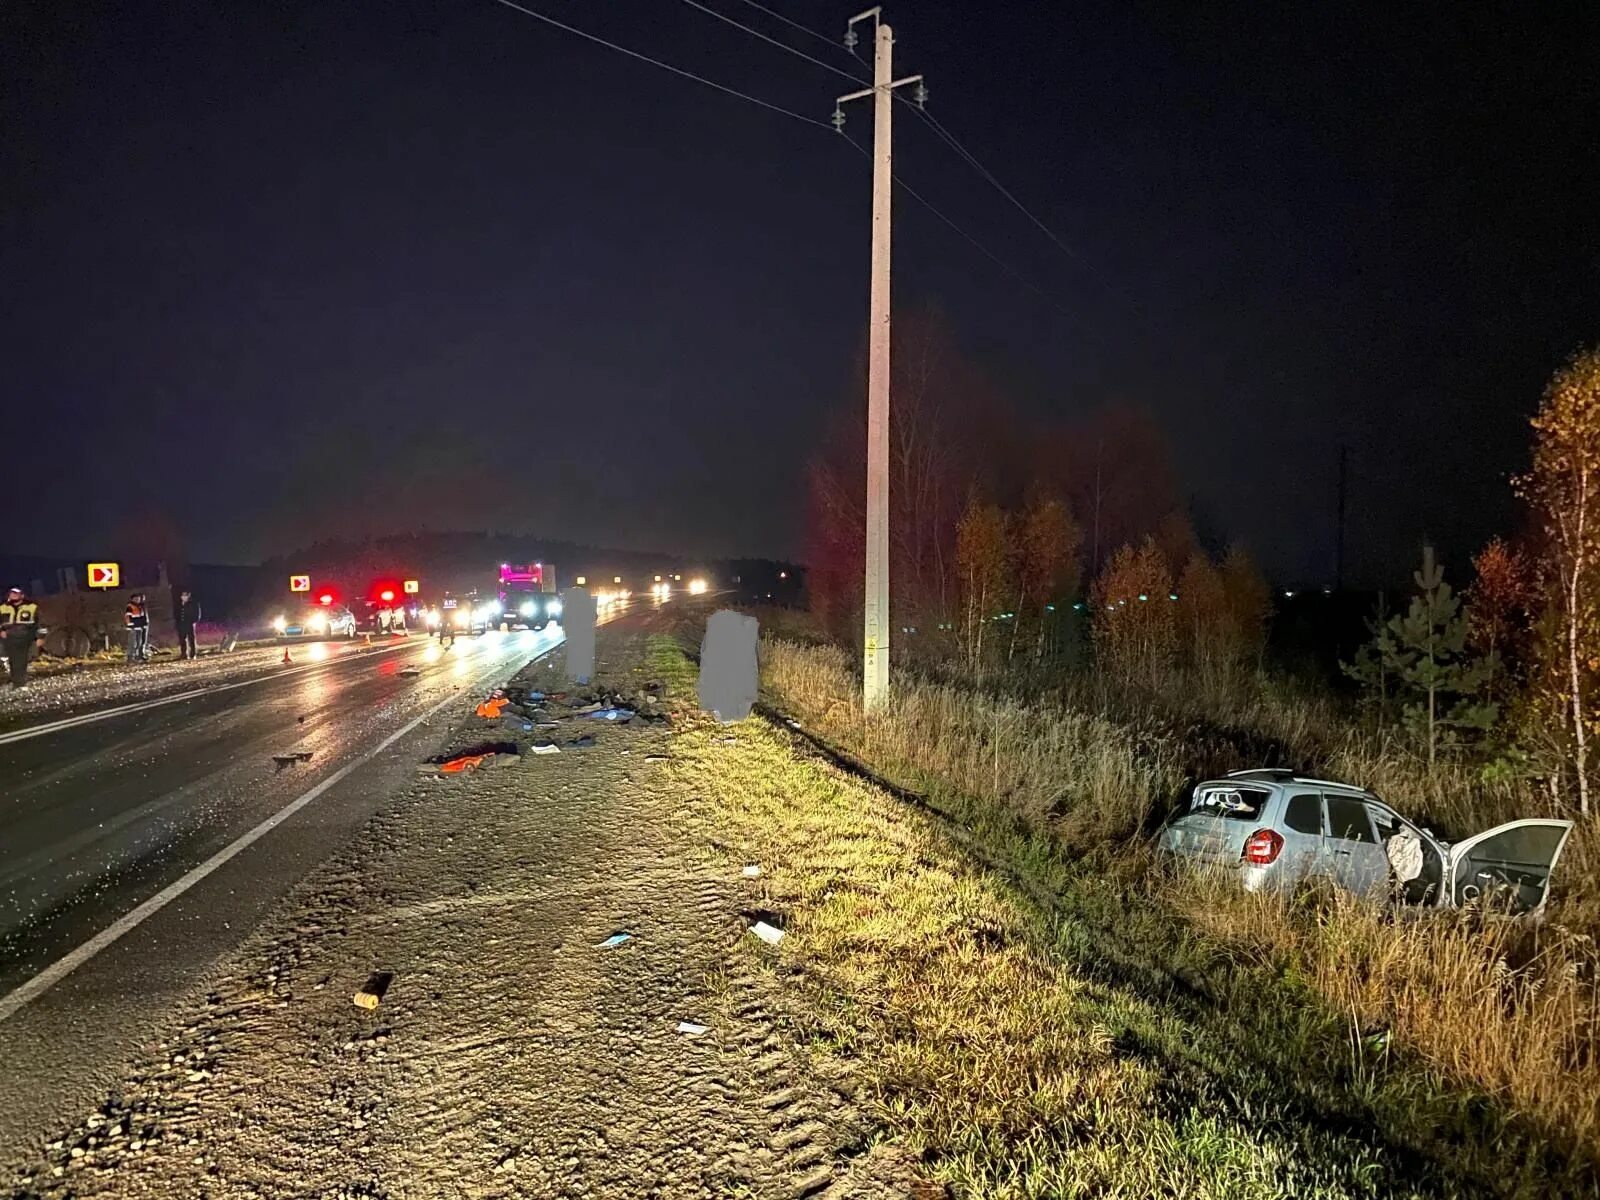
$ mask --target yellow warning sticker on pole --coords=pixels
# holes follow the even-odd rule
[[[87,567],[88,586],[92,588],[105,589],[114,589],[119,587],[120,573],[120,565],[114,561],[106,563],[89,563]]]

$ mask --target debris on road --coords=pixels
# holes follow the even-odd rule
[[[380,971],[371,973],[366,982],[354,993],[353,1002],[356,1006],[370,1010],[375,1009],[380,1003],[394,978],[393,972]]]
[[[632,939],[632,934],[625,932],[617,932],[596,945],[596,948],[611,948],[624,943]]]
[[[576,748],[580,749],[593,747],[595,743],[594,737],[590,735],[583,735],[566,744],[569,748]]]
[[[692,1036],[699,1036],[709,1031],[709,1026],[689,1021],[680,1021],[676,1027],[676,1032]]]
[[[312,758],[314,751],[295,751],[275,755],[271,756],[279,769],[308,761]]]
[[[784,939],[785,935],[784,931],[776,928],[763,921],[756,921],[750,928],[750,932],[768,944],[776,946]]]
[[[743,867],[741,874],[743,877],[752,879],[761,877],[763,873],[762,867],[757,864],[751,864]]]
[[[405,677],[412,677],[421,675],[422,671],[419,667],[411,666],[402,669],[398,671],[398,675]]]
[[[495,696],[479,704],[476,709],[476,715],[484,719],[499,720],[503,711],[510,702],[505,696]]]
[[[495,742],[480,744],[458,751],[426,760],[422,769],[434,768],[440,774],[454,775],[477,769],[485,765],[494,766],[516,761],[521,755],[515,742]]]
[[[530,745],[529,752],[536,755],[548,755],[560,753],[560,748],[552,742],[540,742]]]

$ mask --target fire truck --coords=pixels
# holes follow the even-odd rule
[[[499,568],[496,601],[501,629],[507,631],[518,628],[541,629],[551,622],[560,623],[561,603],[555,587],[555,570],[552,564],[535,562],[531,564],[502,563]]]

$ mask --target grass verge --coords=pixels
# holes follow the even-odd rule
[[[797,759],[783,735],[759,724],[742,727],[732,749],[695,734],[683,740],[678,769],[695,771],[720,819],[768,862],[772,905],[791,914],[785,951],[814,989],[818,1051],[856,1060],[879,1118],[965,1194],[999,1196],[1581,1194],[1594,1190],[1593,984],[1547,946],[1512,966],[1512,934],[1456,921],[1400,924],[1335,900],[1294,909],[1152,874],[1138,854],[1073,856],[1074,836],[1111,817],[1132,833],[1143,805],[1157,802],[1175,767],[1107,721],[1054,715],[956,692],[902,694],[882,720],[863,725],[844,660],[824,650],[769,646],[767,683],[804,720],[951,814],[954,827],[918,814],[829,767]]]

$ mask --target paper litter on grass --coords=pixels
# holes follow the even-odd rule
[[[743,867],[741,873],[743,877],[752,879],[761,877],[763,873],[762,867],[757,864],[751,864]]]
[[[776,928],[763,921],[758,921],[750,927],[750,931],[757,937],[771,945],[777,945],[785,938],[785,932]]]
[[[697,1036],[705,1033],[709,1031],[709,1026],[688,1021],[680,1021],[675,1028],[677,1032],[693,1036]]]
[[[534,744],[529,746],[529,753],[539,755],[543,755],[556,754],[560,753],[560,748],[551,742],[547,744]]]

